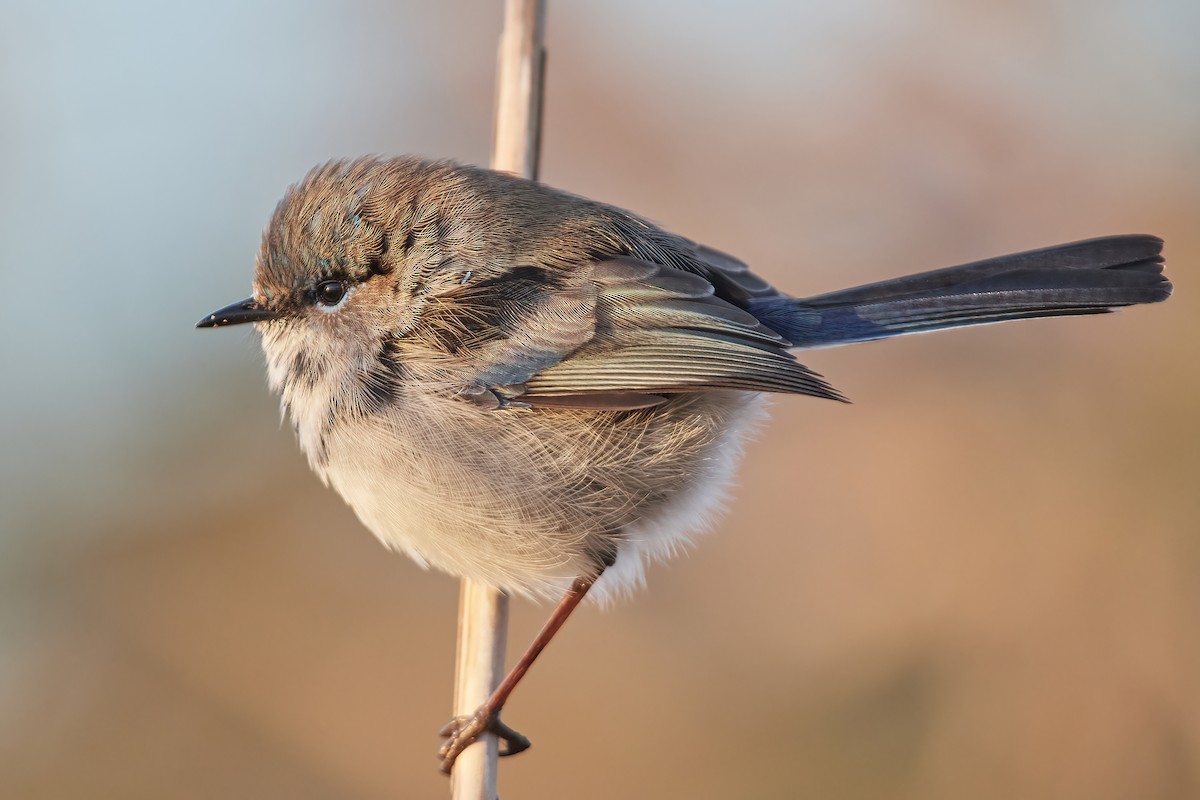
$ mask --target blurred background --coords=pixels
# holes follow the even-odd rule
[[[535,741],[532,751],[501,766],[504,797],[1183,798],[1200,796],[1200,300],[1192,279],[1200,260],[1200,5],[1188,0],[661,2],[551,0],[543,180],[636,211],[676,231],[741,256],[774,283],[800,295],[1109,232],[1161,234],[1178,296],[1164,305],[1095,318],[1039,321],[814,352],[803,359],[856,401],[852,406],[785,397],[748,457],[727,517],[690,556],[652,571],[649,590],[614,609],[580,612],[514,696],[505,718]],[[487,163],[500,3],[328,2],[93,3],[52,0],[0,6],[0,285],[10,290],[0,317],[0,796],[8,798],[376,798],[446,796],[433,754],[450,707],[458,583],[386,552],[310,473],[266,386],[257,338],[251,330],[193,331],[202,314],[248,294],[258,237],[284,187],[331,156],[410,152]],[[516,600],[509,655],[524,647],[549,610]]]

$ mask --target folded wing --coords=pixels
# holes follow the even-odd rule
[[[842,396],[815,373],[798,363],[788,350],[789,343],[757,320],[753,315],[716,296],[713,285],[702,276],[671,267],[630,258],[594,262],[586,271],[596,291],[594,338],[560,361],[528,377],[518,399],[533,405],[570,406],[576,400],[592,408],[600,395],[608,395],[628,404],[631,395],[645,397],[648,402],[667,394],[718,389],[795,393],[840,400]]]

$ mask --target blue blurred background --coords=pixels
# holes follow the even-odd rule
[[[636,211],[680,233],[740,255],[774,283],[800,295],[1072,239],[1129,231],[1161,234],[1178,295],[1165,305],[1099,318],[1041,321],[811,353],[803,359],[856,401],[853,407],[786,397],[748,458],[729,515],[690,557],[652,572],[650,590],[615,609],[580,613],[514,697],[505,718],[534,739],[534,750],[502,765],[501,794],[526,797],[1179,798],[1200,796],[1200,304],[1190,283],[1200,256],[1200,4],[1179,0],[647,3],[551,0],[543,180]],[[0,797],[439,797],[434,732],[449,712],[457,583],[385,552],[307,469],[268,392],[253,332],[192,330],[203,313],[247,295],[259,234],[282,190],[316,164],[337,156],[409,152],[487,163],[500,3],[335,2],[87,3],[0,4],[0,364]],[[511,652],[524,645],[548,610],[515,602]]]

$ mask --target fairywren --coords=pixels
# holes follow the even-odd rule
[[[255,322],[264,342],[269,377],[314,472],[339,492],[375,536],[419,562],[523,596],[566,596],[522,665],[528,665],[587,591],[604,597],[640,584],[646,564],[676,552],[716,511],[747,435],[763,418],[763,392],[790,393],[840,400],[842,395],[795,359],[791,351],[967,325],[1044,316],[1103,313],[1117,307],[1165,300],[1173,289],[1162,273],[1161,240],[1147,235],[1113,236],[1011,255],[803,299],[780,293],[732,257],[675,235],[625,211],[488,169],[406,157],[332,162],[309,173],[277,206],[258,254],[252,297],[205,316],[199,328]],[[529,743],[498,720],[513,678],[473,717],[449,725],[444,767],[483,730],[497,731],[513,753]]]

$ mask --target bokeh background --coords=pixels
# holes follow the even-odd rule
[[[505,716],[536,744],[501,770],[504,797],[1187,798],[1200,796],[1200,306],[1193,276],[1200,261],[1200,6],[1190,0],[1044,0],[652,3],[551,0],[543,178],[549,183],[636,210],[681,233],[741,255],[772,281],[802,295],[1070,239],[1142,230],[1162,235],[1178,295],[1165,305],[1098,318],[1041,321],[815,352],[804,359],[857,402],[851,406],[785,397],[748,457],[729,514],[689,557],[652,571],[650,590],[615,609],[578,614],[518,691]],[[8,798],[377,798],[445,796],[432,752],[450,704],[457,583],[385,552],[308,470],[266,387],[256,338],[250,330],[193,331],[203,313],[247,294],[258,237],[278,196],[313,165],[338,155],[413,152],[487,163],[499,2],[94,2],[51,0],[0,6],[0,355],[0,796]],[[510,655],[529,639],[548,609],[515,601]]]

